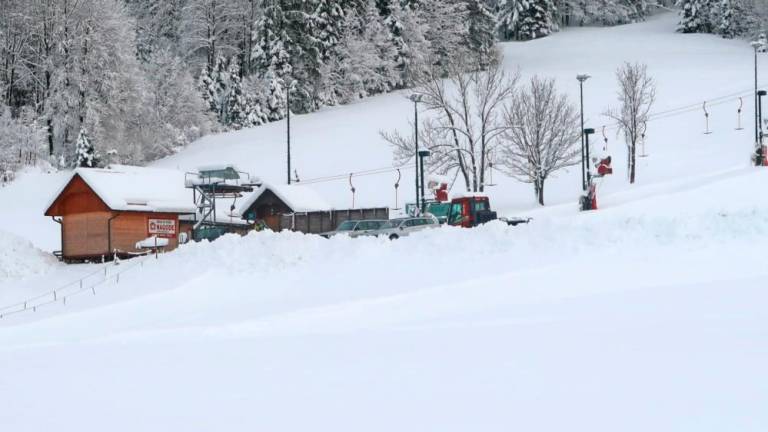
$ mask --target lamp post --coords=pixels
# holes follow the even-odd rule
[[[584,82],[590,78],[590,75],[584,74],[580,74],[576,77],[579,82],[580,88],[580,106],[581,128],[582,132],[581,137],[582,175],[582,188],[585,192],[587,189],[587,180],[585,158],[585,139],[583,131],[584,131],[584,105],[583,86]],[[588,154],[587,157],[588,160]]]
[[[290,129],[291,125],[291,114],[290,101],[291,91],[294,86],[295,80],[291,81],[286,90],[287,122],[286,121],[287,127],[286,133],[287,143],[287,184],[290,185],[291,183],[291,133]]]
[[[763,146],[763,96],[768,95],[768,91],[762,90],[758,90],[757,95],[757,141],[759,146]]]
[[[595,130],[592,128],[583,129],[583,134],[585,138],[585,147],[584,145],[586,159],[581,161],[585,167],[586,165],[586,179],[587,185],[591,185],[591,173],[589,167],[589,135],[595,134]]]
[[[424,166],[424,158],[431,156],[429,150],[418,150],[418,155],[420,166],[420,172],[421,202],[421,212],[423,215],[426,211],[425,185]]]
[[[416,173],[415,184],[415,191],[416,207],[421,208],[419,204],[419,150],[418,105],[423,99],[423,95],[419,94],[413,94],[408,97],[414,104],[414,122],[415,156],[415,169]]]
[[[750,44],[755,51],[755,147],[760,147],[760,134],[759,130],[760,126],[760,123],[758,119],[758,104],[759,104],[757,92],[757,52],[763,44],[758,41],[754,41]]]

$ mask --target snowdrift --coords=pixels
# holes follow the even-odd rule
[[[0,284],[10,279],[15,279],[43,273],[50,270],[57,265],[57,261],[53,256],[34,247],[30,241],[0,230]]]

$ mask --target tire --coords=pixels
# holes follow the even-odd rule
[[[389,237],[390,240],[395,240],[399,239],[399,236],[396,234],[391,234]]]

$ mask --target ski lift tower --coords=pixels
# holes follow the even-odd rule
[[[217,223],[217,199],[236,199],[242,197],[244,193],[252,192],[254,188],[260,186],[258,179],[253,178],[247,173],[240,171],[233,165],[221,165],[219,166],[208,166],[198,168],[198,172],[190,172],[185,175],[185,187],[193,190],[193,199],[197,208],[193,230],[193,236],[196,241],[205,239],[212,240],[224,234],[225,230],[221,229]]]

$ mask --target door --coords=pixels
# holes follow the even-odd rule
[[[268,215],[263,218],[263,219],[268,228],[272,230],[273,231],[278,232],[280,229],[280,215]]]

